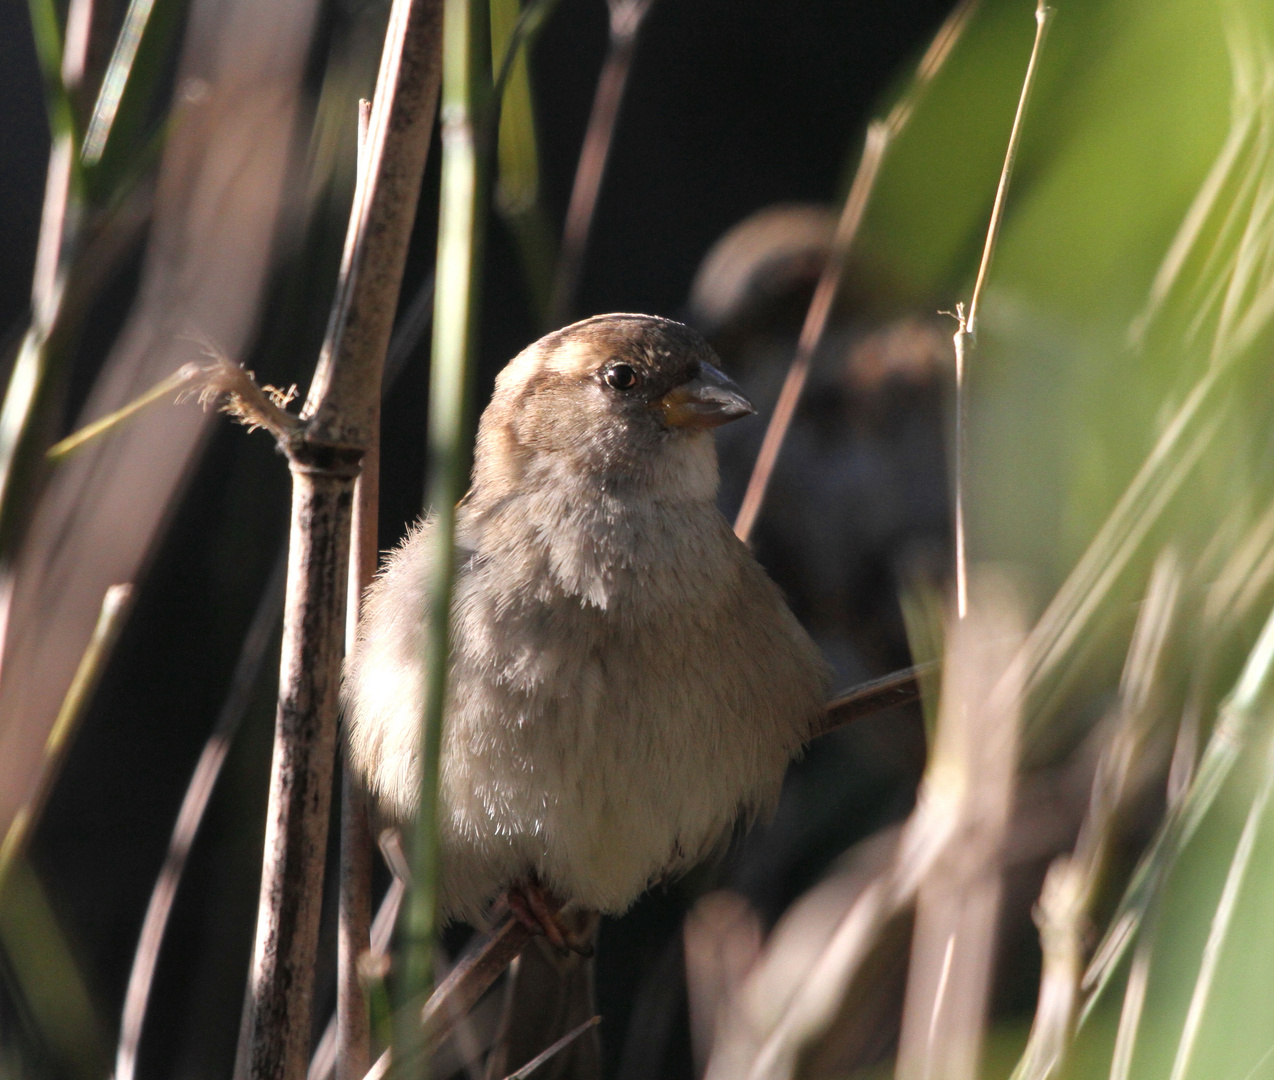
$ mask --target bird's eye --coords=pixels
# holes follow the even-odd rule
[[[629,365],[621,363],[613,365],[606,370],[604,378],[608,386],[618,390],[629,390],[636,386],[638,381],[637,372]]]

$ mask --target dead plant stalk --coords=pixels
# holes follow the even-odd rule
[[[335,1080],[359,1080],[371,1065],[370,1017],[358,970],[359,955],[370,945],[372,864],[371,839],[365,792],[351,772],[348,756],[343,759],[340,820],[341,824],[337,940],[337,999],[335,1035]],[[367,449],[356,485],[352,528],[346,627],[346,651],[352,648],[357,632],[361,598],[376,570],[378,549],[379,451],[379,410],[372,414]],[[366,175],[372,102],[360,99],[358,121],[358,177]]]
[[[335,748],[340,666],[343,653],[353,491],[361,460],[374,439],[383,363],[393,320],[437,100],[441,5],[438,0],[394,0],[369,128],[365,160],[356,189],[338,287],[326,339],[299,425],[290,419],[278,432],[294,480],[279,700],[258,922],[237,1073],[241,1077],[299,1080],[305,1075],[310,1038],[312,982]],[[277,423],[280,417],[267,415],[250,419]]]

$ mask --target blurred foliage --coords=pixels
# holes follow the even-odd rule
[[[1191,371],[1180,351],[1137,356],[1126,337],[1179,224],[1226,136],[1232,87],[1223,11],[1195,3],[1112,3],[1089,1],[1060,5],[1047,42],[991,280],[983,336],[972,364],[971,535],[972,555],[1030,566],[1039,598],[1047,598],[1078,558],[1144,456],[1167,390],[1181,387]],[[1034,26],[1022,3],[988,3],[888,159],[862,237],[872,265],[881,266],[898,305],[960,299],[981,241]]]
[[[1268,537],[1274,396],[1270,391],[1274,168],[1274,15],[1265,3],[1111,2],[1060,3],[1044,56],[985,306],[985,322],[969,366],[969,558],[1008,564],[1026,581],[1043,620],[1035,636],[1059,677],[1029,701],[1030,760],[1054,757],[1077,739],[1113,688],[1151,562],[1164,546],[1175,546],[1187,565],[1187,616],[1175,624],[1156,709],[1170,737],[1182,726],[1174,774],[1190,781],[1197,745],[1208,746],[1190,783],[1183,783],[1121,914],[1139,913],[1140,922],[1115,921],[1098,975],[1109,976],[1082,1030],[1068,1076],[1274,1076],[1274,942],[1269,933],[1269,788],[1274,781],[1266,648],[1257,636],[1271,602]],[[898,306],[965,298],[1033,28],[1022,3],[987,5],[887,164],[865,228],[865,249]],[[1123,991],[1134,951],[1150,966],[1145,1001]]]

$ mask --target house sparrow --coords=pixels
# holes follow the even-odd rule
[[[728,836],[735,821],[762,813],[776,802],[786,765],[806,740],[826,701],[827,673],[820,655],[771,582],[716,508],[717,464],[711,429],[753,412],[697,332],[669,319],[614,313],[577,322],[532,344],[504,368],[480,422],[471,489],[457,511],[458,568],[452,612],[452,654],[440,773],[440,905],[444,916],[479,923],[495,895],[528,882],[572,908],[620,914],[653,882],[689,866]],[[407,822],[417,808],[431,522],[425,519],[391,556],[367,594],[360,632],[346,666],[344,693],[351,759],[386,817]]]

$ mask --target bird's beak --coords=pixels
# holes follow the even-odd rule
[[[700,430],[716,427],[755,412],[754,408],[742,394],[738,386],[722,372],[708,364],[702,362],[699,374],[669,391],[653,404],[661,411],[665,423],[672,427]]]

